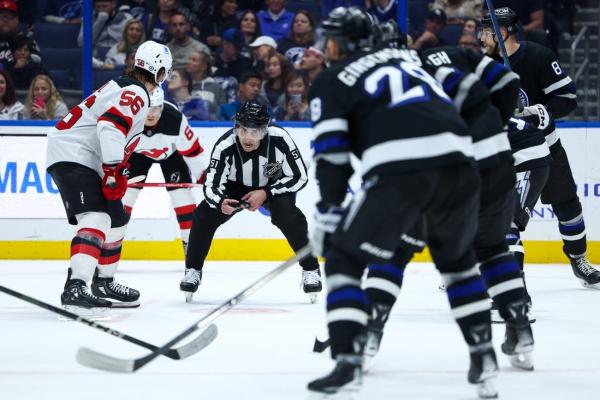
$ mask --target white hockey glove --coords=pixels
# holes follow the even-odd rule
[[[310,239],[312,246],[314,256],[323,256],[326,252],[328,248],[330,236],[334,233],[343,217],[344,213],[344,208],[337,206],[326,206],[318,204],[314,216],[314,227]]]
[[[534,122],[538,129],[545,129],[550,125],[551,121],[551,116],[544,105],[540,104],[536,104],[531,106],[525,107],[520,111],[516,110],[514,116],[520,118],[524,118],[529,121],[531,119],[527,117],[534,117],[535,121]]]

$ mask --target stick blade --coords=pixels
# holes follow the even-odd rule
[[[110,356],[85,347],[83,347],[78,350],[76,357],[78,363],[87,367],[111,372],[126,373],[131,373],[135,371],[134,366],[134,360],[122,359]]]
[[[179,359],[184,359],[193,355],[200,351],[206,347],[214,341],[218,334],[218,330],[216,324],[210,324],[203,332],[194,339],[188,343],[180,347],[172,349],[179,355]]]

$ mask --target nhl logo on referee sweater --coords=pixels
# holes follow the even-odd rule
[[[275,180],[281,178],[282,174],[282,170],[283,162],[277,162],[277,161],[273,163],[265,163],[263,166],[263,175],[268,178],[270,179],[274,179]]]

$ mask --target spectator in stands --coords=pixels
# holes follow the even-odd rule
[[[329,15],[332,10],[337,7],[352,7],[350,6],[358,7],[364,9],[365,7],[365,0],[321,0],[321,18],[326,19]]]
[[[26,119],[49,120],[61,119],[68,113],[68,109],[62,97],[56,88],[51,78],[46,75],[38,75],[33,80],[28,91],[25,103],[24,111],[24,115]]]
[[[222,44],[215,56],[215,64],[216,70],[214,74],[216,76],[232,76],[238,80],[243,72],[252,69],[252,61],[246,58],[240,56],[240,52],[245,43],[243,35],[240,31],[235,28],[231,28],[224,32]]]
[[[50,0],[45,3],[45,9],[42,10],[42,15],[44,15],[44,21],[49,23],[64,24],[80,24],[82,20],[82,1],[76,0]],[[43,7],[40,3],[39,5]]]
[[[168,83],[168,93],[172,102],[176,104],[180,111],[190,120],[202,121],[215,120],[217,107],[213,103],[214,109],[211,114],[210,106],[208,102],[201,98],[195,97],[191,95],[192,79],[188,72],[184,69],[175,69],[172,73],[171,78]]]
[[[294,16],[293,12],[285,10],[286,0],[266,0],[267,10],[263,10],[258,13],[258,17],[260,22],[263,35],[269,36],[276,40],[288,36],[292,27]]]
[[[253,10],[247,10],[242,13],[238,29],[243,33],[244,37],[245,46],[242,48],[241,53],[242,57],[252,58],[252,52],[249,46],[250,43],[254,42],[257,38],[261,36],[261,30],[257,15]]]
[[[483,0],[435,0],[433,7],[435,8],[442,9],[445,13],[447,17],[447,22],[450,24],[461,24],[467,19],[471,19],[480,20],[483,15]]]
[[[120,6],[126,6],[129,8],[129,12],[133,17],[135,19],[142,20],[145,15],[149,13],[150,9],[154,6],[155,2],[156,4],[155,0],[120,0]]]
[[[143,25],[141,21],[136,19],[131,19],[126,24],[120,42],[114,46],[110,48],[106,55],[105,63],[113,65],[115,67],[119,68],[124,67],[127,49],[133,46],[137,46],[145,41],[145,34]]]
[[[414,42],[411,47],[418,50],[424,50],[433,47],[447,45],[439,36],[445,27],[446,25],[446,15],[444,11],[440,9],[432,9],[426,19],[425,26],[425,30]]]
[[[125,73],[133,68],[134,64],[134,59],[136,51],[139,46],[135,45],[137,46],[132,46],[127,49],[126,56],[124,64],[123,72]]]
[[[323,52],[318,49],[314,47],[309,47],[304,53],[299,65],[300,69],[306,73],[308,80],[310,86],[316,77],[322,70],[326,68],[325,59]]]
[[[261,95],[267,98],[271,107],[274,109],[279,105],[284,105],[285,84],[287,76],[293,68],[288,59],[280,53],[275,53],[270,58],[266,70],[266,78],[263,83],[261,91]]]
[[[528,33],[536,30],[540,30],[544,28],[544,19],[543,0],[495,0],[493,3],[495,8],[508,7],[512,9],[518,16],[524,32]]]
[[[274,39],[268,36],[259,36],[256,40],[249,44],[253,57],[253,67],[258,71],[264,74],[269,60],[276,52],[277,44]]]
[[[227,103],[226,99],[225,92],[221,85],[211,77],[212,73],[211,56],[203,52],[193,52],[188,60],[186,67],[186,71],[190,76],[192,85],[191,92],[192,96],[201,98],[208,102],[210,107],[211,113],[216,116],[219,105]]]
[[[283,54],[294,64],[299,62],[305,49],[315,44],[315,24],[312,16],[307,10],[298,10],[294,16],[292,28],[289,36],[281,38],[277,41],[277,48],[279,52]]]
[[[167,43],[170,40],[168,32],[169,21],[171,17],[176,11],[175,7],[176,3],[176,0],[158,0],[158,12],[150,13],[143,17],[142,21],[144,25],[145,31],[148,35],[150,40],[163,44]]]
[[[7,71],[0,69],[0,120],[19,120],[23,119],[23,113],[24,107],[22,103],[17,100],[13,83],[10,75]]]
[[[30,40],[23,35],[19,35],[12,43],[11,49],[14,59],[14,63],[8,69],[13,79],[14,87],[17,89],[28,89],[34,77],[40,74],[48,74],[45,68],[39,63],[33,62],[31,56],[32,52]]]
[[[261,97],[259,97],[262,83],[262,75],[256,71],[249,70],[240,75],[238,95],[235,101],[231,103],[220,106],[220,120],[232,121],[235,115],[243,103],[247,101],[256,101],[262,104],[268,104],[267,100]]]
[[[477,32],[478,20],[470,18],[468,18],[464,20],[463,31],[465,33],[471,33],[477,36]]]
[[[476,52],[481,52],[481,44],[479,40],[477,38],[476,34],[468,32],[463,32],[463,33],[459,40],[458,45],[459,47],[468,48]]]
[[[397,0],[373,0],[372,5],[368,11],[371,15],[375,16],[379,22],[385,22],[389,20],[397,20],[397,6],[398,8]]]
[[[190,25],[185,15],[176,11],[170,18],[169,23],[169,33],[172,39],[167,45],[171,52],[173,59],[173,68],[176,69],[185,67],[192,52],[197,51],[201,51],[210,54],[210,49],[203,43],[190,37]]]
[[[39,48],[32,35],[19,32],[19,24],[20,22],[18,14],[17,6],[13,0],[0,0],[0,63],[5,69],[11,67],[15,61],[12,51],[13,43],[19,38],[24,37],[30,42],[31,58],[33,62],[39,63],[41,59],[39,55]]]
[[[132,15],[128,12],[129,7],[117,8],[117,0],[93,0],[94,9],[92,33],[92,40],[94,48],[105,47],[109,48],[118,43],[121,37],[127,21],[131,19]],[[83,47],[83,25],[77,38],[78,46]]]
[[[199,38],[201,28],[203,23],[212,15],[214,8],[214,0],[178,0],[177,5],[177,10],[186,16],[192,28],[192,36],[197,39]]]
[[[274,110],[273,115],[274,119],[278,121],[310,121],[310,112],[308,104],[308,80],[306,74],[296,70],[292,70],[288,75],[286,81],[286,88],[284,105]]]
[[[222,44],[222,37],[225,32],[226,31],[232,28],[236,28],[239,24],[236,14],[238,7],[236,0],[218,0],[215,5],[213,15],[203,23],[200,32],[200,40],[208,44],[212,50],[217,50]]]

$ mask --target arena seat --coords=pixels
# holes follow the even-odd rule
[[[60,24],[40,23],[36,23],[34,27],[34,37],[40,48],[78,48],[77,39],[80,29],[80,25],[70,24]]]
[[[59,69],[82,69],[82,49],[78,48],[41,48],[42,65],[48,70]]]

